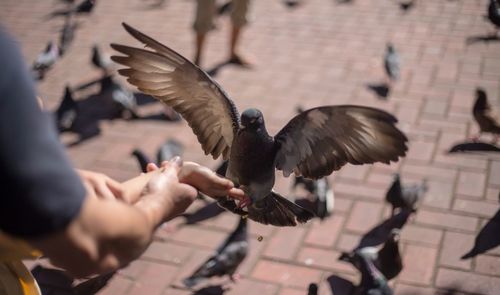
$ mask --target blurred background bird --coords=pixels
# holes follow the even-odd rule
[[[401,184],[400,175],[395,173],[393,181],[389,189],[386,194],[386,200],[392,207],[392,216],[394,216],[397,209],[407,210],[414,213],[417,209],[417,205],[419,201],[423,198],[428,189],[427,180],[425,179],[419,184],[405,185]]]
[[[92,65],[99,69],[103,72],[103,75],[107,75],[109,72],[112,66],[112,62],[109,56],[105,55],[97,44],[96,44],[92,47],[91,60]]]
[[[493,35],[497,37],[498,37],[498,33],[500,29],[500,4],[498,0],[490,0],[489,3],[488,8],[487,17],[489,20],[494,26],[495,31],[494,31]]]
[[[122,118],[129,119],[139,118],[137,111],[138,107],[136,98],[133,92],[132,92],[125,87],[119,83],[110,75],[109,75],[101,80],[101,93],[109,93],[113,101],[117,107],[117,112]]]
[[[387,77],[387,86],[388,90],[392,89],[393,83],[400,78],[401,66],[400,56],[399,55],[392,43],[388,43],[386,47],[386,51],[384,57],[384,66]]]
[[[220,245],[215,254],[204,263],[189,277],[183,280],[184,285],[190,288],[211,277],[228,275],[233,282],[239,278],[235,273],[238,267],[247,256],[249,249],[247,226],[247,218],[240,218],[239,222],[235,230],[230,235],[222,245]]]
[[[475,120],[479,127],[479,134],[471,139],[474,141],[478,141],[482,133],[491,133],[494,137],[492,142],[496,143],[500,134],[500,125],[498,122],[493,110],[488,102],[487,94],[483,88],[476,88],[476,99],[473,108],[473,116]]]
[[[56,124],[57,128],[60,132],[72,130],[73,126],[78,114],[78,106],[76,101],[74,100],[71,88],[67,85],[64,91],[64,95],[55,113],[56,117]]]
[[[182,157],[184,152],[184,146],[178,141],[172,138],[168,138],[163,144],[159,146],[156,155],[156,160],[155,165],[156,163],[159,167],[163,161],[170,161],[173,157],[177,156]],[[137,148],[133,150],[132,154],[136,159],[139,165],[142,172],[147,172],[147,163],[154,163],[142,150]]]
[[[44,51],[38,55],[32,66],[32,70],[35,80],[43,80],[45,74],[56,62],[60,56],[60,51],[57,45],[53,41],[49,41],[46,46]]]
[[[78,26],[78,24],[73,20],[73,16],[72,14],[68,14],[65,19],[65,21],[62,29],[60,35],[59,41],[60,55],[64,55],[74,40],[75,36],[75,32]]]
[[[352,259],[355,265],[359,265],[357,267],[361,274],[361,281],[352,294],[359,295],[392,295],[393,293],[392,289],[389,286],[387,280],[381,272],[375,267],[374,263],[369,254],[364,252],[356,251],[353,256]]]

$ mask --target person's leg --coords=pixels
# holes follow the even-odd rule
[[[248,22],[247,18],[250,0],[233,0],[231,13],[232,27],[230,39],[229,57],[229,61],[232,63],[239,64],[245,66],[250,66],[249,62],[245,60],[239,55],[237,50],[241,34],[242,29]]]
[[[193,27],[196,33],[196,38],[195,43],[196,49],[194,59],[194,64],[199,64],[201,61],[201,57],[203,49],[205,43],[206,35],[214,26],[213,22],[215,11],[215,0],[197,0],[196,18]]]

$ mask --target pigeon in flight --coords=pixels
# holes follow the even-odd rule
[[[57,45],[53,41],[49,41],[44,51],[38,55],[35,61],[32,66],[32,70],[34,74],[36,80],[41,80],[44,78],[45,74],[55,63],[59,59],[60,55],[60,51]]]
[[[500,28],[500,2],[497,0],[490,0],[488,7],[488,18],[493,25],[495,26],[496,30],[495,35],[498,35],[498,32]]]
[[[490,133],[494,135],[494,141],[496,142],[500,133],[500,124],[496,121],[494,115],[493,117],[491,106],[489,105],[486,92],[483,89],[479,88],[476,91],[476,99],[475,103],[473,107],[473,114],[474,118],[478,124],[480,129],[479,133],[480,134],[473,138],[474,141],[477,141],[482,133]]]
[[[427,191],[428,189],[427,181],[425,178],[420,184],[416,184],[404,186],[401,183],[400,176],[399,174],[395,174],[393,182],[386,194],[386,201],[392,205],[392,216],[394,216],[396,209],[407,210],[414,212],[417,210],[417,204]]]
[[[219,204],[230,211],[245,216],[259,223],[280,226],[295,226],[297,222],[304,223],[313,217],[312,213],[297,205],[273,191],[276,169],[283,171],[284,176],[288,176],[292,173],[313,179],[318,179],[338,170],[347,163],[358,164],[397,161],[400,156],[404,156],[407,150],[407,138],[395,125],[397,119],[392,115],[380,110],[368,107],[347,105],[318,107],[307,110],[291,119],[282,130],[273,137],[268,134],[265,126],[263,114],[256,108],[247,109],[239,116],[236,106],[223,89],[202,70],[182,56],[159,42],[123,23],[126,30],[134,37],[152,50],[112,44],[112,48],[126,56],[112,56],[112,60],[127,67],[118,71],[141,91],[156,98],[175,109],[188,123],[197,137],[205,153],[210,154],[216,159],[221,156],[225,160],[229,160],[226,176],[245,191],[248,197],[237,205],[233,199],[219,197]]]
[[[352,259],[356,262],[354,263],[360,267],[358,268],[361,273],[361,281],[352,294],[359,295],[390,295],[394,294],[392,290],[389,286],[387,280],[384,276],[375,266],[369,254],[357,251],[354,254]]]
[[[78,107],[77,103],[74,99],[70,87],[66,85],[64,96],[59,106],[56,111],[56,123],[57,127],[60,132],[71,130],[77,117],[78,111]]]
[[[193,273],[190,277],[183,280],[184,285],[190,288],[196,285],[202,281],[211,277],[229,275],[231,280],[236,281],[235,273],[237,268],[243,261],[247,255],[249,246],[247,238],[247,219],[241,217],[237,227],[220,247],[216,250],[216,254],[211,257]]]
[[[359,260],[354,258],[357,251],[371,260],[375,266],[384,276],[388,280],[395,278],[400,273],[403,268],[403,263],[399,248],[400,230],[398,229],[393,229],[388,238],[381,249],[377,249],[376,247],[364,247],[349,253],[344,252],[339,259],[343,261],[349,262],[358,269],[360,269]]]

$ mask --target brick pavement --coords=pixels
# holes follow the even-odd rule
[[[299,9],[289,10],[279,1],[254,1],[252,9],[254,18],[243,39],[244,52],[252,55],[258,63],[254,70],[248,71],[228,66],[220,70],[216,79],[233,98],[240,109],[258,105],[265,115],[270,132],[275,133],[291,117],[297,104],[309,107],[325,104],[353,103],[378,107],[395,113],[401,121],[399,125],[411,139],[409,155],[396,164],[348,167],[332,176],[336,197],[335,215],[321,223],[316,220],[294,229],[280,229],[251,224],[251,252],[239,270],[244,277],[236,286],[221,278],[196,294],[218,294],[222,291],[214,284],[223,283],[225,294],[305,294],[310,282],[320,283],[320,294],[346,294],[359,278],[352,267],[336,260],[340,252],[356,246],[365,233],[382,222],[388,215],[388,206],[382,201],[393,172],[399,171],[408,183],[428,177],[430,190],[418,213],[411,218],[401,234],[405,269],[392,283],[397,294],[497,294],[500,286],[500,248],[496,247],[467,260],[459,259],[473,246],[476,236],[487,244],[484,234],[499,233],[500,223],[488,222],[494,215],[499,221],[500,159],[499,155],[449,155],[444,152],[452,145],[478,131],[470,116],[475,87],[482,86],[487,90],[492,103],[500,108],[500,42],[466,44],[466,38],[491,33],[492,27],[484,19],[486,0],[468,1],[420,0],[415,9],[406,14],[399,11],[394,1],[355,0],[353,5],[341,5],[325,0],[307,0]],[[102,45],[109,52],[109,42],[135,44],[119,25],[122,20],[132,24],[189,57],[193,55],[191,21],[194,11],[194,1],[166,1],[162,9],[149,9],[150,0],[100,0],[92,16],[78,18],[81,24],[69,53],[47,74],[47,79],[39,84],[39,91],[49,109],[55,107],[66,83],[75,86],[98,77],[99,73],[89,65],[90,49],[94,43]],[[193,294],[174,287],[201,263],[236,224],[237,217],[224,213],[214,218],[187,226],[181,217],[173,222],[177,227],[173,233],[160,228],[156,240],[140,260],[115,275],[101,294]],[[101,134],[67,150],[77,167],[102,171],[122,181],[137,174],[137,166],[129,152],[136,146],[151,154],[168,137],[174,137],[186,145],[186,158],[215,168],[216,162],[203,155],[199,145],[186,124],[147,120],[141,121],[103,120],[99,122]],[[47,13],[62,5],[55,1],[3,0],[0,4],[0,20],[19,40],[27,60],[31,62],[49,38],[56,38],[62,19],[44,20]],[[388,101],[380,100],[365,86],[383,80],[382,57],[387,40],[394,43],[403,58],[402,76]],[[228,32],[228,19],[220,19],[217,31],[210,36],[207,49],[205,68],[215,65],[225,57]],[[289,195],[288,179],[278,179],[278,191]],[[83,99],[96,90],[78,92],[78,98]],[[62,135],[63,142],[72,141],[71,135]],[[256,240],[259,234],[265,238],[261,243]]]

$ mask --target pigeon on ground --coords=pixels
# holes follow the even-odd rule
[[[314,283],[311,283],[308,288],[308,295],[317,295],[318,293],[318,285]]]
[[[399,248],[400,230],[398,229],[393,229],[390,234],[390,235],[384,244],[382,248],[378,249],[375,247],[365,247],[357,249],[350,253],[343,252],[339,259],[340,260],[349,262],[358,269],[360,269],[359,260],[354,258],[356,253],[357,252],[361,253],[372,261],[375,266],[384,276],[388,280],[395,278],[400,273],[403,268],[403,263]]]
[[[59,106],[56,111],[56,124],[57,128],[60,132],[72,130],[73,126],[78,114],[78,107],[77,103],[74,99],[70,87],[66,85],[64,96]]]
[[[267,133],[262,112],[253,108],[245,110],[240,117],[234,103],[220,86],[198,67],[171,49],[124,23],[125,30],[153,51],[116,44],[110,46],[126,56],[113,56],[112,60],[128,68],[119,70],[120,74],[127,77],[127,81],[146,94],[151,95],[179,112],[191,127],[206,154],[211,154],[215,160],[220,156],[229,161],[226,176],[245,191],[248,197],[237,205],[232,198],[219,198],[219,204],[228,210],[249,218],[260,223],[278,226],[296,226],[297,222],[304,223],[313,217],[312,213],[272,191],[275,179],[275,169],[281,170],[286,177],[292,173],[313,179],[321,178],[339,169],[347,163],[358,164],[397,161],[399,156],[404,156],[407,150],[405,135],[394,126],[397,120],[394,116],[374,108],[350,105],[317,107],[306,111],[296,116],[280,131],[273,137]]]
[[[102,53],[102,52],[98,45],[94,45],[92,48],[91,63],[97,68],[101,70],[105,73],[107,73],[111,67],[112,63],[111,59],[109,57]]]
[[[298,185],[302,185],[309,194],[314,197],[314,214],[322,220],[331,215],[334,207],[334,194],[327,178],[327,176],[317,180],[313,180],[305,178],[300,176],[296,176],[294,180],[293,189],[295,189]]]
[[[484,151],[489,152],[500,152],[500,148],[492,144],[483,142],[467,142],[463,143],[460,143],[453,146],[447,153],[466,152]]]
[[[493,116],[491,106],[489,105],[486,92],[480,88],[476,88],[476,99],[475,103],[473,107],[473,114],[474,118],[478,124],[480,129],[479,134],[472,139],[475,141],[479,140],[482,133],[490,133],[494,135],[494,141],[496,142],[500,133],[500,124],[497,122],[495,117]]]
[[[388,43],[386,48],[386,52],[384,58],[384,65],[387,76],[388,77],[390,82],[393,82],[399,79],[400,75],[400,59],[399,55],[394,47],[391,43]]]
[[[161,165],[162,162],[170,160],[176,156],[182,157],[184,150],[184,146],[178,141],[172,138],[167,140],[159,147],[159,148],[157,152],[157,165]]]
[[[113,100],[119,108],[120,115],[124,118],[128,119],[133,118],[138,118],[137,109],[137,103],[135,95],[130,91],[113,79],[111,75],[106,77],[101,80],[101,92],[110,91]]]
[[[399,174],[395,174],[393,182],[386,194],[386,201],[392,205],[392,216],[394,216],[396,209],[407,210],[412,212],[416,212],[419,200],[423,198],[428,189],[427,181],[425,178],[420,184],[416,184],[404,186],[401,183],[400,176]]]
[[[69,9],[59,10],[55,11],[50,14],[50,17],[65,16],[67,16],[75,13],[76,14],[90,14],[93,10],[95,6],[97,0],[83,0],[83,1],[78,4],[78,5],[74,7]]]
[[[399,3],[401,11],[407,12],[413,8],[415,4],[416,0],[406,0],[408,1],[401,2]]]
[[[217,252],[198,268],[190,277],[183,280],[184,285],[190,288],[211,277],[228,275],[232,281],[236,280],[235,272],[238,267],[243,261],[247,255],[249,246],[247,235],[247,219],[241,217],[237,227],[220,247],[215,251]]]
[[[500,31],[500,2],[497,0],[490,0],[490,2],[488,6],[488,18],[493,25],[494,25],[496,29],[496,33],[495,33],[497,36],[499,29]]]
[[[139,149],[136,149],[130,154],[136,158],[139,164],[140,168],[143,173],[147,173],[147,167],[148,163],[152,163],[149,158],[143,151]]]
[[[77,23],[73,21],[73,19],[72,14],[70,14],[66,16],[65,22],[62,30],[61,31],[59,42],[59,47],[61,56],[64,55],[67,50],[73,41],[74,39],[76,29],[78,25]]]
[[[38,55],[32,66],[32,70],[34,74],[36,80],[41,80],[44,78],[45,74],[55,63],[59,59],[60,55],[60,51],[57,45],[53,41],[49,41],[44,51]]]
[[[368,254],[359,251],[354,253],[353,259],[358,266],[361,273],[361,281],[354,291],[354,295],[392,295],[393,293],[392,289],[389,286],[387,280],[384,276],[375,266],[371,258]]]

